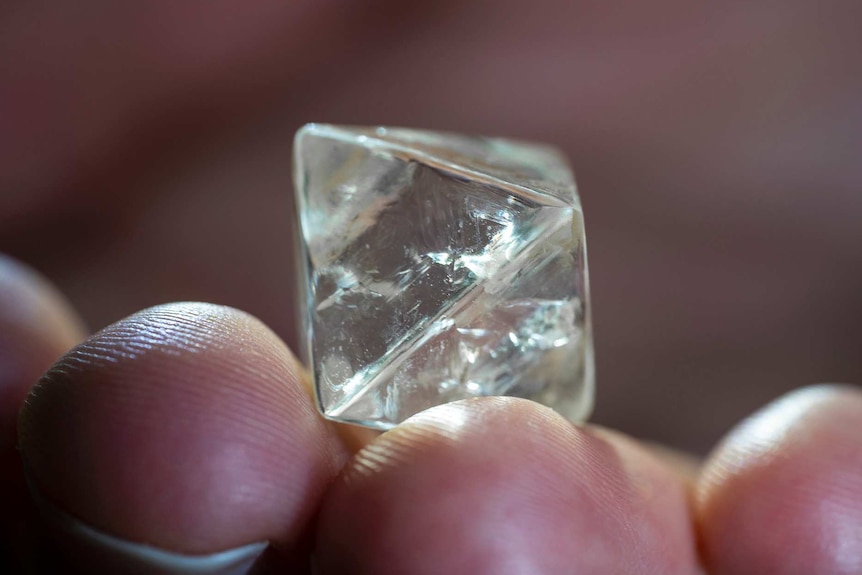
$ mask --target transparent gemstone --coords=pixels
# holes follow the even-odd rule
[[[548,405],[573,420],[585,419],[591,409],[594,383],[583,217],[573,178],[562,157],[554,148],[528,143],[392,128],[362,128],[309,124],[298,131],[295,142],[295,179],[307,341],[301,351],[313,377],[318,407],[327,418],[386,430],[423,409],[464,398],[493,395],[521,396]]]

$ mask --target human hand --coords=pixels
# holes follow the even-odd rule
[[[702,450],[745,411],[784,390],[825,376],[853,380],[860,368],[860,186],[858,94],[862,91],[856,60],[860,4],[838,0],[731,5],[660,1],[619,6],[547,0],[530,3],[491,1],[420,3],[347,3],[253,0],[240,12],[230,3],[54,3],[23,3],[5,10],[0,25],[0,249],[48,273],[91,326],[103,326],[153,303],[183,299],[215,301],[250,311],[290,344],[295,321],[285,307],[291,287],[287,222],[290,132],[306,121],[399,124],[527,138],[556,143],[572,158],[581,184],[590,234],[600,389],[597,419],[642,435]],[[109,532],[185,551],[210,551],[263,537],[272,538],[283,562],[304,557],[291,533],[307,533],[308,506],[326,497],[308,487],[330,478],[350,454],[304,403],[284,349],[256,326],[246,330],[276,355],[241,350],[225,332],[243,333],[233,312],[184,309],[174,326],[197,325],[208,313],[217,328],[198,355],[186,357],[171,343],[140,356],[90,367],[62,389],[85,391],[53,425],[33,415],[33,436],[67,441],[39,448],[71,491],[64,495],[45,480],[56,473],[33,463],[33,475],[56,505]],[[755,542],[774,557],[797,551],[807,556],[786,568],[801,570],[858,548],[853,458],[840,430],[816,431],[858,403],[806,395],[769,410],[802,413],[764,418],[799,422],[786,437],[766,434],[767,455],[743,459],[738,480],[769,505],[790,501],[778,521],[736,513],[746,500],[732,473],[698,501],[729,500],[726,523],[710,538],[702,527],[704,556],[748,558]],[[19,274],[4,279],[0,405],[6,425],[3,511],[28,502],[13,446],[14,413],[34,380],[85,334],[66,304]],[[238,390],[234,403],[260,414],[236,423],[220,395],[182,415],[183,390]],[[680,489],[674,466],[630,474],[615,457],[607,478]],[[244,492],[271,502],[266,526],[241,532]],[[632,532],[580,531],[558,524],[582,543],[597,535],[649,551]],[[598,456],[573,487],[616,500],[615,492],[588,479],[610,462]],[[629,452],[614,439],[588,437],[573,454]],[[156,335],[164,311],[150,313],[123,334]],[[94,401],[96,379],[112,389],[140,389],[144,395]],[[158,402],[150,413],[172,416],[150,435],[139,400]],[[223,461],[234,447],[258,462],[238,471]],[[453,536],[488,524],[478,511]],[[298,402],[265,401],[273,386]],[[524,546],[541,548],[538,528],[524,536]],[[690,532],[677,556],[681,570],[692,545]],[[762,444],[749,431],[728,445]],[[220,541],[199,530],[205,527],[235,534]],[[717,516],[699,503],[691,508],[695,518]],[[224,364],[210,360],[219,350],[238,359]],[[536,455],[555,469],[564,466],[558,456]],[[293,468],[275,465],[286,454],[299,459]],[[234,433],[228,438],[211,430],[217,421]],[[802,470],[823,455],[816,477]],[[665,543],[675,531],[656,521]],[[192,485],[212,472],[212,488]],[[149,500],[153,493],[175,493],[169,501]],[[249,436],[256,418],[268,432]],[[625,559],[630,548],[600,557]],[[725,447],[713,458],[735,459]],[[823,518],[813,517],[812,506],[822,504]],[[775,471],[785,454],[792,467]],[[189,441],[172,441],[187,430]]]
[[[5,546],[36,572],[70,572],[70,560],[81,573],[244,573],[245,569],[181,571],[181,557],[198,568],[223,558],[251,562],[269,545],[255,573],[306,573],[313,553],[317,573],[434,574],[697,574],[702,561],[708,574],[859,574],[862,570],[862,394],[851,388],[819,387],[798,391],[775,402],[733,430],[702,465],[605,429],[571,424],[544,407],[519,399],[481,398],[434,408],[375,438],[346,435],[316,413],[300,368],[288,348],[261,321],[234,309],[198,303],[177,303],[145,310],[86,338],[73,311],[58,293],[20,265],[4,258],[0,263],[0,416]],[[39,515],[29,502],[12,438],[18,406],[29,392],[18,422],[20,451],[48,531],[28,531]]]

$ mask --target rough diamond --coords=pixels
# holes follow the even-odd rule
[[[573,178],[557,150],[536,144],[393,128],[359,128],[309,124],[298,131],[295,142],[295,181],[305,327],[304,358],[312,373],[320,412],[331,419],[385,429],[426,408],[464,398],[491,395],[527,397],[550,406],[575,421],[585,418],[591,409],[594,384],[583,217]]]

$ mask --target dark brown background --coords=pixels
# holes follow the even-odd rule
[[[291,136],[306,121],[415,126],[549,141],[564,148],[576,169],[587,217],[600,389],[595,421],[702,452],[733,422],[784,390],[819,381],[862,381],[862,189],[862,69],[861,4],[847,0],[739,3],[534,1],[406,2],[269,1],[184,3],[165,0],[131,6],[109,2],[23,3],[1,9],[0,46],[0,249],[32,264],[60,285],[95,329],[147,305],[185,298],[231,304],[257,314],[289,340],[292,333],[289,214]]]

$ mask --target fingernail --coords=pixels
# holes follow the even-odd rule
[[[191,555],[169,551],[145,544],[128,541],[101,531],[86,524],[57,508],[42,496],[28,477],[28,486],[37,507],[48,528],[52,531],[61,552],[86,573],[119,573],[135,575],[243,575],[249,572],[268,545],[266,540],[207,555]]]

